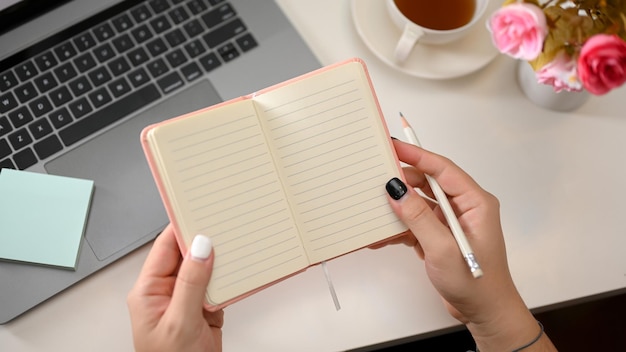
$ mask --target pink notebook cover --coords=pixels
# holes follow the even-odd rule
[[[154,124],[148,126],[143,129],[141,135],[141,143],[159,192],[163,201],[165,208],[174,230],[179,247],[184,257],[187,250],[187,245],[180,234],[180,230],[172,209],[171,202],[167,194],[147,139],[147,134],[151,129],[182,119],[196,115],[196,114],[214,109],[240,101],[250,99],[276,89],[307,78],[342,65],[350,63],[357,62],[362,65],[378,111],[379,116],[383,119],[383,114],[378,101],[366,64],[362,59],[357,58],[353,58],[333,64],[332,64],[277,84],[250,94],[219,103],[212,106]],[[205,302],[205,308],[210,311],[216,311],[262,290],[308,269],[305,268],[234,298],[219,305],[211,305]],[[393,153],[397,167],[401,169],[400,163],[393,147],[391,149]],[[389,132],[385,121],[383,121],[385,133],[389,138]],[[316,263],[309,266],[309,267],[320,264]],[[342,254],[344,255],[355,251],[353,251]],[[399,234],[394,237],[402,236]]]

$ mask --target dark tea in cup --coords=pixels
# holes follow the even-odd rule
[[[461,27],[469,23],[473,18],[476,7],[476,0],[394,0],[397,7],[407,18],[416,24],[430,29],[439,30],[449,30]]]

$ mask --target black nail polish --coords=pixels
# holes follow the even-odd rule
[[[386,189],[388,193],[393,199],[398,200],[403,197],[406,193],[407,192],[407,188],[405,184],[399,179],[394,177],[389,181],[388,181],[386,185]]]

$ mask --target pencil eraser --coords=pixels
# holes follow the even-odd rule
[[[472,271],[472,274],[474,278],[478,278],[482,277],[483,273],[483,272],[480,268],[476,268],[476,269]]]

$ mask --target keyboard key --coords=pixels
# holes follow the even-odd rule
[[[109,43],[106,43],[94,49],[94,53],[99,62],[102,63],[107,61],[115,56],[115,53],[113,49]]]
[[[1,169],[5,168],[9,168],[14,169],[16,168],[13,163],[10,159],[6,159],[1,161],[0,162],[0,171],[1,173]]]
[[[180,76],[177,72],[171,72],[171,73],[158,80],[157,83],[165,95],[183,86],[184,82]]]
[[[113,25],[116,29],[117,31],[121,33],[133,27],[133,23],[129,16],[125,14],[123,14],[118,17],[112,20]]]
[[[58,62],[52,53],[52,52],[48,51],[34,59],[35,62],[40,71],[43,72],[49,69],[50,69],[58,64]]]
[[[153,36],[149,28],[145,25],[142,25],[132,30],[131,33],[135,39],[138,44],[140,44],[151,38]]]
[[[48,98],[44,95],[37,98],[30,103],[29,102],[29,106],[31,110],[36,117],[39,117],[51,111],[52,110],[52,106]]]
[[[135,91],[110,105],[98,110],[93,114],[68,126],[59,132],[61,139],[66,146],[69,146],[99,130],[127,116],[133,112],[157,100],[161,96],[155,85],[148,85]]]
[[[62,108],[52,113],[48,116],[54,127],[58,129],[66,125],[72,121],[73,120],[69,112],[66,108]]]
[[[60,60],[63,61],[69,60],[77,54],[76,50],[72,44],[71,42],[65,42],[54,49],[55,52]]]
[[[52,135],[41,141],[37,142],[34,146],[35,151],[38,157],[42,160],[48,157],[61,150],[62,150],[63,146],[60,141],[56,135]]]
[[[167,18],[166,19],[165,15],[162,15],[157,17],[150,21],[150,24],[154,32],[154,33],[158,34],[170,29],[171,25]]]
[[[26,81],[35,76],[38,72],[34,64],[30,61],[25,61],[27,62],[22,63],[15,68],[16,73],[18,77],[21,81]]]
[[[241,50],[244,52],[246,52],[259,45],[250,33],[248,33],[236,39],[236,42]]]
[[[217,50],[224,62],[227,62],[232,60],[240,55],[236,48],[235,48],[234,44],[230,43],[227,44],[222,46]]]
[[[4,92],[5,91],[12,88],[18,84],[18,82],[16,77],[12,71],[6,71],[1,74],[0,75],[0,91]]]
[[[166,51],[167,51],[167,46],[164,41],[160,38],[157,38],[153,40],[146,44],[146,46],[151,55],[154,57],[158,56]]]
[[[0,117],[0,137],[8,133],[9,132],[13,129],[11,126],[7,117],[1,116]]]
[[[170,46],[173,48],[186,41],[185,35],[183,33],[180,29],[175,29],[165,34],[165,37]]]
[[[180,69],[185,79],[190,82],[198,78],[202,75],[202,72],[200,68],[195,62],[191,62]]]
[[[110,102],[112,99],[106,88],[103,87],[89,94],[89,98],[92,103],[92,104],[96,109]]]
[[[214,6],[215,6],[223,2],[225,0],[208,0],[211,5]]]
[[[127,60],[122,56],[121,56],[109,62],[108,66],[111,72],[114,76],[118,76],[130,70],[130,65],[129,65]]]
[[[86,77],[82,76],[78,78],[69,83],[69,86],[75,97],[76,96],[77,97],[84,94],[92,89],[92,87]]]
[[[111,75],[108,70],[104,67],[98,67],[98,68],[90,72],[89,73],[89,77],[95,86],[98,87],[102,85],[111,80]]]
[[[0,95],[0,113],[5,113],[17,107],[18,103],[14,95],[10,92]]]
[[[37,94],[37,92],[34,86],[31,82],[28,82],[20,86],[15,89],[15,93],[18,99],[21,103],[24,103],[34,98]]]
[[[128,34],[123,34],[118,37],[114,38],[112,42],[114,46],[118,53],[122,53],[132,48],[133,48],[134,44],[133,44],[132,40]]]
[[[53,76],[52,72],[47,72],[39,76],[34,79],[35,84],[41,93],[44,93],[56,87],[58,84],[57,80]]]
[[[36,122],[31,123],[28,127],[31,133],[35,139],[40,139],[51,133],[52,133],[53,130],[51,125],[50,124],[47,119],[38,119],[34,121]]]
[[[183,27],[189,38],[192,38],[204,32],[204,28],[201,23],[201,22],[196,19],[194,19],[184,24]]]
[[[212,29],[223,23],[228,20],[236,16],[236,11],[228,4],[219,7],[205,14],[201,17],[209,29]]]
[[[143,22],[144,21],[150,18],[152,15],[149,10],[145,5],[141,5],[131,10],[131,14],[137,23]]]
[[[25,147],[31,143],[32,139],[25,127],[14,132],[8,136],[8,139],[11,144],[12,145],[14,150],[19,150]]]
[[[108,22],[104,22],[93,29],[93,31],[97,39],[101,42],[107,41],[108,40],[114,36],[115,34],[112,27],[110,26]]]
[[[200,40],[197,39],[193,41],[188,43],[184,46],[184,47],[190,57],[193,58],[205,52],[206,50],[204,46]]]
[[[19,128],[31,121],[33,120],[33,117],[27,108],[27,107],[23,106],[8,114],[8,116],[11,122],[15,128]]]
[[[66,103],[71,100],[72,96],[67,87],[63,86],[61,86],[49,94],[53,104],[57,107],[58,107]]]
[[[168,70],[167,64],[160,58],[157,59],[147,64],[147,68],[153,78],[156,78],[166,73]]]
[[[158,14],[159,13],[163,12],[170,8],[170,6],[166,0],[152,0],[151,2],[150,0],[150,5],[154,12]]]
[[[208,9],[207,5],[205,4],[200,0],[192,0],[187,3],[187,5],[189,9],[192,14],[198,14]]]
[[[117,98],[127,93],[132,89],[126,79],[122,77],[112,82],[108,85],[110,91],[112,92],[113,96]]]
[[[79,51],[83,52],[95,46],[96,42],[94,38],[91,34],[90,32],[84,32],[79,35],[73,40],[75,45],[78,49]]]
[[[218,28],[213,31],[206,34],[203,37],[205,41],[209,48],[213,48],[238,35],[246,31],[246,27],[240,19],[236,19]]]
[[[210,54],[206,55],[199,59],[200,64],[202,65],[206,72],[209,72],[218,67],[222,64],[221,63],[217,57],[215,53],[208,53]]]
[[[54,70],[55,73],[60,82],[65,82],[75,77],[76,77],[77,73],[75,69],[72,65],[71,63],[66,63],[59,67]]]
[[[75,119],[78,119],[84,116],[89,113],[93,110],[86,98],[81,98],[69,104],[69,108],[71,112]]]
[[[129,80],[130,80],[132,85],[136,88],[144,84],[150,80],[150,79],[147,73],[143,68],[139,68],[128,75]]]
[[[94,58],[91,53],[87,52],[87,53],[83,54],[75,59],[74,63],[77,69],[82,73],[86,72],[90,70],[94,67],[96,66],[96,62]]]
[[[106,67],[99,67],[94,70],[91,71],[88,75],[95,87],[97,87],[111,80],[112,78]]]
[[[18,169],[23,170],[33,165],[37,162],[36,156],[30,148],[27,148],[13,155],[13,159]]]
[[[166,58],[168,61],[171,67],[175,68],[181,65],[187,61],[186,57],[181,49],[177,49],[173,51],[172,51],[167,54],[166,53]]]
[[[10,155],[12,150],[11,149],[8,143],[5,139],[0,139],[0,159],[2,159]]]
[[[149,56],[143,48],[144,47],[140,47],[136,49],[135,49],[130,52],[129,52],[127,56],[133,66],[138,66],[144,63],[149,60]]]
[[[185,21],[190,17],[184,7],[177,7],[169,12],[169,15],[171,19],[175,24],[179,24]]]

